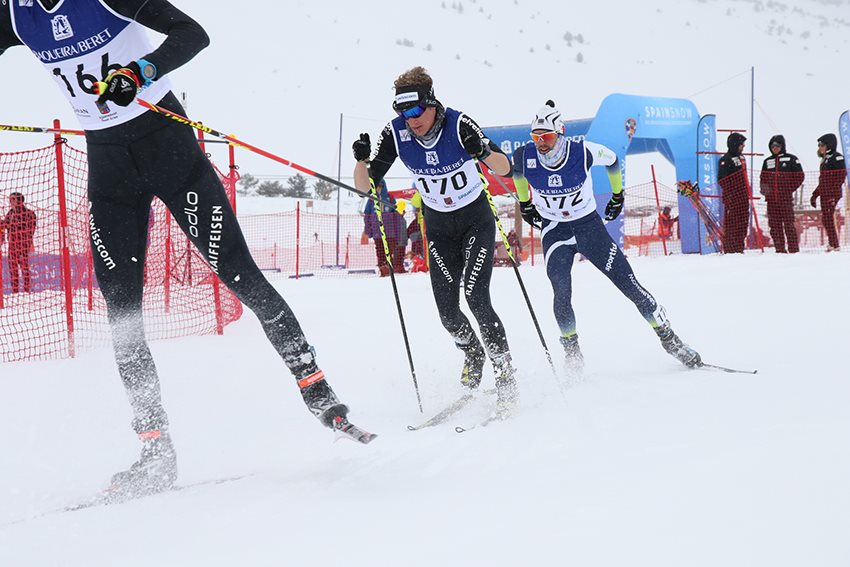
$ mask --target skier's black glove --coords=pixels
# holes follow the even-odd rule
[[[817,208],[817,200],[819,195],[819,191],[816,189],[813,193],[810,200],[810,203],[813,208]]]
[[[469,132],[462,140],[462,145],[472,158],[480,161],[486,159],[491,153],[488,143],[475,132]]]
[[[622,211],[624,204],[624,192],[614,193],[605,208],[605,219],[610,221],[616,219]]]
[[[94,84],[96,94],[100,95],[96,102],[100,104],[111,101],[120,106],[125,107],[131,104],[135,98],[142,83],[140,79],[141,73],[139,65],[134,61],[125,66],[111,73],[100,82]]]
[[[361,133],[360,138],[353,143],[352,147],[355,160],[359,162],[364,161],[368,161],[371,154],[371,147],[370,138],[368,133]]]
[[[537,209],[533,204],[531,200],[526,201],[520,201],[520,210],[523,220],[529,224],[539,229],[542,229],[542,218]]]

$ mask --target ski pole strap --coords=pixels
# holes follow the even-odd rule
[[[306,388],[315,383],[325,379],[324,371],[320,370],[308,376],[297,381],[298,386],[302,389]]]

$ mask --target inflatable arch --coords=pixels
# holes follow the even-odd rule
[[[694,104],[687,99],[651,97],[621,94],[612,94],[605,98],[594,118],[565,121],[566,136],[578,140],[585,138],[607,146],[617,153],[626,186],[625,167],[627,155],[658,152],[675,167],[677,179],[700,180],[700,186],[706,186],[698,176],[698,151],[713,152],[716,135],[713,121],[703,123],[705,132],[700,132],[700,116]],[[680,229],[683,253],[711,252],[702,243],[701,234],[704,230],[695,209],[686,198],[679,196]],[[529,140],[529,120],[527,124],[484,128],[485,134],[510,157],[515,149]],[[593,168],[592,173],[598,208],[601,214],[611,194],[611,187],[604,168]],[[623,216],[615,221],[608,223],[607,227],[614,240],[623,245]],[[708,159],[704,165],[708,167],[712,161],[716,170],[717,155],[704,154]],[[529,118],[533,116],[535,109],[529,109]]]

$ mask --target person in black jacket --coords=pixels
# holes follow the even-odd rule
[[[0,217],[0,246],[4,239],[4,231],[8,233],[9,270],[12,293],[18,293],[21,289],[26,293],[31,292],[31,271],[29,261],[30,252],[34,249],[34,236],[37,224],[37,217],[35,213],[24,205],[25,198],[21,192],[12,192],[9,197],[10,208],[5,218]]]
[[[769,148],[772,155],[764,160],[760,176],[760,192],[766,198],[769,230],[777,253],[799,253],[799,240],[794,221],[793,194],[804,182],[804,173],[798,158],[786,151],[786,143],[783,135],[775,135],[770,139]]]
[[[137,93],[175,113],[186,114],[171,90],[168,74],[194,57],[210,43],[202,26],[165,0],[17,0],[0,4],[0,55],[11,46],[25,45],[39,58],[73,108],[87,136],[89,218],[95,273],[106,303],[116,362],[134,413],[133,427],[143,444],[140,459],[127,470],[113,475],[110,495],[118,499],[167,490],[177,479],[176,456],[169,432],[169,423],[161,398],[158,374],[145,338],[142,311],[144,264],[150,205],[154,196],[164,202],[178,223],[223,282],[257,315],[267,336],[295,378],[308,409],[328,428],[344,426],[348,410],[329,387],[293,311],[261,273],[251,256],[219,177],[198,145],[193,129],[153,113],[134,103]],[[155,50],[148,39],[148,29],[164,34],[165,40]]]
[[[842,195],[842,186],[846,178],[846,173],[844,157],[837,150],[837,140],[834,134],[829,133],[818,138],[818,155],[821,159],[819,182],[811,197],[811,206],[816,208],[818,197],[821,202],[822,222],[828,238],[828,251],[839,251],[839,243],[834,217],[836,206]]]
[[[387,277],[390,273],[390,269],[388,265],[379,223],[374,201],[370,199],[366,201],[364,209],[364,233],[368,239],[372,240],[375,249],[376,257],[376,265],[378,269],[380,277]],[[391,201],[385,181],[382,181],[379,190],[381,199],[387,202]]]
[[[383,205],[383,221],[387,239],[387,244],[389,249],[394,273],[405,273],[404,262],[405,253],[407,242],[407,226],[404,218],[399,209],[399,204],[404,202],[391,200],[394,206]]]
[[[747,188],[746,171],[743,154],[746,137],[739,133],[733,132],[727,138],[727,152],[719,159],[718,176],[718,182],[722,190],[722,199],[724,207],[723,236],[723,253],[743,253],[749,218],[748,214],[749,192]]]

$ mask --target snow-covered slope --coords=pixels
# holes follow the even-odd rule
[[[137,456],[127,403],[108,349],[87,354],[78,360],[6,365],[0,371],[0,427],[4,437],[0,475],[0,565],[24,566],[279,565],[415,566],[618,565],[663,567],[846,566],[850,561],[845,535],[850,531],[850,414],[846,411],[850,390],[842,349],[847,346],[850,308],[837,290],[850,276],[845,254],[818,255],[637,259],[634,264],[641,281],[663,301],[678,332],[710,362],[760,370],[756,376],[685,370],[666,354],[631,305],[587,262],[576,265],[574,298],[587,365],[585,380],[559,395],[511,270],[496,270],[493,290],[520,372],[523,401],[514,419],[459,435],[452,426],[473,424],[487,409],[478,405],[443,427],[411,433],[404,428],[419,419],[388,280],[282,282],[278,286],[296,310],[335,389],[352,408],[352,419],[381,435],[369,446],[338,442],[307,413],[292,382],[250,314],[220,337],[193,338],[153,343],[181,465],[181,484],[239,476],[239,480],[190,488],[121,505],[39,517],[43,512],[84,499]],[[426,411],[433,412],[457,395],[460,356],[439,324],[425,275],[398,278]],[[521,268],[552,350],[557,353],[549,285],[541,268]]]
[[[848,344],[850,309],[840,290],[850,278],[846,254],[635,259],[638,277],[666,306],[677,331],[712,363],[760,369],[756,376],[685,371],[667,356],[631,306],[587,263],[576,265],[574,298],[587,365],[585,381],[557,390],[511,270],[496,270],[492,291],[521,373],[522,405],[513,420],[458,436],[451,426],[473,424],[487,409],[477,405],[444,427],[410,434],[404,426],[420,419],[387,280],[280,281],[277,286],[292,303],[336,390],[352,408],[352,420],[381,434],[369,447],[337,442],[306,413],[295,386],[250,314],[220,336],[152,343],[180,457],[181,483],[245,477],[218,485],[207,484],[118,506],[38,517],[45,512],[86,498],[137,456],[129,408],[108,349],[69,360],[0,366],[0,428],[4,438],[0,471],[0,566],[286,565],[562,565],[842,567],[850,563],[850,455],[850,386],[842,353]],[[808,171],[816,169],[814,143],[848,106],[848,78],[839,68],[848,49],[850,2],[805,0],[794,3],[729,0],[537,4],[526,0],[329,3],[257,1],[246,5],[180,0],[176,3],[207,27],[214,44],[173,76],[178,90],[187,91],[191,116],[327,174],[336,174],[341,113],[343,117],[342,175],[351,171],[350,142],[361,131],[377,132],[391,115],[392,81],[402,70],[421,63],[435,75],[437,95],[448,104],[468,111],[483,125],[525,123],[545,98],[554,98],[571,117],[593,116],[602,98],[612,92],[691,97],[703,113],[717,113],[720,128],[749,128],[749,67],[756,66],[756,151],[762,151],[770,134],[782,131]],[[434,412],[457,395],[460,356],[440,326],[426,276],[398,278],[426,412]],[[45,125],[57,115],[69,126],[74,121],[52,80],[26,51],[17,47],[0,58],[4,82],[29,88],[0,88],[0,123]],[[553,353],[558,353],[549,284],[540,266],[521,269]],[[282,176],[291,172],[239,151],[243,172]],[[2,133],[0,151],[37,144],[32,136]]]
[[[817,169],[816,137],[836,129],[838,116],[847,108],[848,74],[842,69],[850,43],[850,1],[798,0],[794,2],[751,0],[677,0],[540,3],[527,0],[424,0],[413,5],[385,0],[367,2],[278,2],[259,0],[243,6],[197,0],[179,0],[175,3],[206,26],[213,44],[193,61],[173,74],[176,90],[187,92],[191,116],[324,173],[336,175],[342,113],[342,176],[348,176],[353,166],[349,145],[361,130],[376,134],[391,116],[392,80],[405,69],[421,63],[433,73],[437,96],[448,105],[467,111],[483,125],[526,123],[546,98],[553,98],[570,117],[592,117],[605,95],[616,92],[692,98],[701,112],[718,114],[718,128],[750,128],[750,67],[756,68],[755,151],[764,152],[770,135],[785,133],[789,150],[801,156],[805,170]],[[46,124],[57,115],[70,125],[74,120],[52,79],[23,48],[15,48],[0,59],[0,68],[9,81],[29,87],[0,91],[0,123]],[[262,175],[290,175],[284,167],[240,151],[243,170]],[[31,135],[0,135],[0,150],[34,144]],[[646,180],[648,167],[629,173],[631,183]],[[390,181],[391,189],[406,183],[400,179]],[[402,169],[392,174],[404,178]]]

